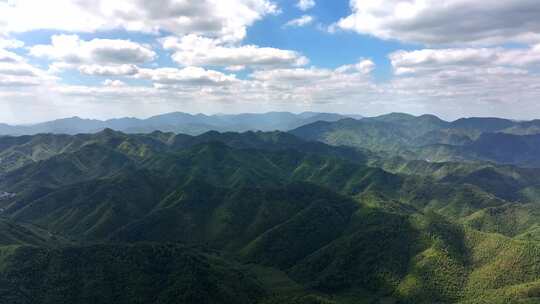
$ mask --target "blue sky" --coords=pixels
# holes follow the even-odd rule
[[[171,111],[218,113],[281,111],[321,111],[375,115],[391,112],[405,112],[415,114],[433,113],[447,119],[469,116],[501,116],[519,119],[531,119],[539,112],[540,20],[540,7],[529,0],[503,1],[443,0],[325,0],[158,0],[150,2],[137,0],[97,1],[83,0],[0,0],[0,122],[26,123],[76,115],[91,118],[107,118],[125,116],[145,117]]]
[[[337,0],[335,1],[320,1],[310,12],[304,12],[297,8],[293,1],[280,1],[280,6],[284,8],[283,13],[260,21],[249,28],[246,42],[266,46],[297,50],[308,56],[314,65],[327,68],[333,68],[365,58],[373,60],[378,67],[374,74],[378,80],[387,80],[391,74],[391,68],[388,54],[394,51],[402,49],[414,49],[413,45],[400,42],[396,40],[383,40],[367,35],[344,31],[335,33],[328,33],[325,28],[351,13],[348,0]],[[307,14],[315,16],[315,21],[311,26],[283,28],[283,24],[292,19],[298,18]]]

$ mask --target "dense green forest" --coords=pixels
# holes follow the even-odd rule
[[[540,139],[534,122],[515,122],[496,119],[465,119],[449,122],[427,115],[416,117],[401,113],[372,118],[314,122],[290,131],[223,133],[212,131],[195,136],[162,132],[132,134],[106,129],[98,133],[70,135],[46,134],[0,138],[0,243],[0,303],[28,304],[43,303],[296,303],[300,304],[407,303],[540,303]]]

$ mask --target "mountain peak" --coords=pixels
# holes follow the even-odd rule
[[[110,128],[105,128],[98,134],[102,134],[110,136],[113,135],[122,135],[123,133],[112,129]]]

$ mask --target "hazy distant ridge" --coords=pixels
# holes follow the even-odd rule
[[[329,113],[306,112],[298,114],[286,112],[273,112],[257,114],[206,115],[202,114],[191,114],[179,112],[173,112],[144,119],[132,118],[122,118],[106,120],[83,119],[78,117],[67,118],[25,126],[19,126],[0,124],[0,135],[32,135],[42,133],[69,134],[88,133],[95,133],[107,128],[128,133],[147,133],[155,131],[171,132],[197,135],[211,130],[244,132],[252,130],[269,131],[279,130],[285,131],[318,121],[336,121],[346,118],[363,118],[359,115],[345,115]]]

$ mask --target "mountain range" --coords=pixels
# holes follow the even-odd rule
[[[30,125],[22,125],[16,126],[4,124],[0,124],[0,135],[33,135],[41,133],[69,134],[88,133],[95,133],[107,128],[128,133],[147,133],[155,131],[182,133],[196,135],[212,130],[224,132],[229,131],[241,132],[253,130],[268,131],[286,131],[315,121],[335,121],[345,118],[361,118],[361,115],[346,115],[327,113],[306,112],[298,114],[286,112],[272,112],[260,114],[226,114],[210,115],[198,114],[194,115],[180,112],[174,112],[144,119],[130,118],[123,118],[106,120],[84,119],[76,117],[62,119]]]
[[[358,120],[352,119],[343,119],[335,122],[321,121],[306,125],[290,131],[292,134],[307,140],[319,141],[332,145],[343,145],[366,149],[379,153],[387,153],[404,157],[410,159],[419,159],[434,162],[461,161],[484,161],[530,167],[540,167],[540,120],[528,121],[517,121],[495,118],[464,118],[451,122],[444,121],[433,115],[416,116],[399,113],[391,114]]]
[[[43,134],[0,137],[0,193],[9,193],[0,202],[0,303],[30,304],[39,303],[256,303],[337,304],[362,303],[537,303],[540,299],[540,172],[534,123],[476,118],[446,122],[433,116],[392,114],[379,117],[308,122],[289,131],[206,132],[196,135],[160,131],[128,133],[107,128],[88,134]]]

